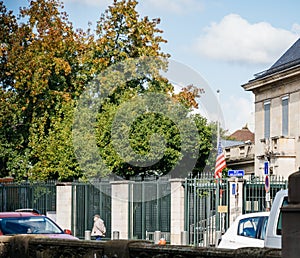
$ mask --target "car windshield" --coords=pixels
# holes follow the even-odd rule
[[[52,221],[45,217],[41,216],[29,216],[31,217],[27,217],[5,218],[1,218],[0,221],[0,230],[2,231],[3,235],[20,234],[60,234],[64,232],[55,224]]]

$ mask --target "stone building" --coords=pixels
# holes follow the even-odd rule
[[[250,177],[254,175],[254,133],[249,130],[247,125],[242,128],[236,131],[228,137],[233,140],[222,140],[222,144],[224,147],[223,151],[225,156],[227,167],[234,170],[245,170],[245,178]]]
[[[270,175],[279,175],[286,178],[292,173],[298,170],[300,163],[300,38],[267,70],[255,75],[253,79],[241,86],[247,91],[252,91],[255,97],[255,175],[260,176],[264,174],[264,164],[268,161]]]

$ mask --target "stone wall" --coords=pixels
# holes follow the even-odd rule
[[[20,235],[12,237],[0,237],[0,258],[43,258],[47,257],[56,258],[75,258],[79,257],[84,258],[127,258],[160,257],[169,258],[182,257],[223,258],[235,258],[239,257],[250,258],[257,258],[261,257],[270,258],[281,258],[281,250],[260,248],[245,248],[234,250],[227,249],[205,248],[185,246],[166,245],[164,246],[155,245],[145,241],[141,241],[113,240],[105,242],[103,241],[73,240],[42,238],[31,236]]]

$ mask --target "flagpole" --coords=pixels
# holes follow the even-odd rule
[[[216,232],[215,245],[216,247],[218,243],[218,239],[221,237],[220,224],[220,215],[218,209],[218,208],[220,204],[220,191],[219,178],[217,178],[216,198]],[[219,105],[220,101],[219,96],[220,91],[218,88],[217,93],[217,154],[218,152],[219,145],[220,139],[220,125],[219,121],[220,111]]]
[[[220,118],[219,120],[220,116],[220,91],[218,88],[217,93],[217,147],[218,149],[220,138]]]

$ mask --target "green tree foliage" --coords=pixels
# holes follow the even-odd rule
[[[19,24],[14,23],[14,30],[10,31],[12,40],[8,43],[5,65],[13,79],[5,83],[3,88],[4,94],[10,93],[14,98],[15,112],[17,116],[17,132],[18,146],[14,145],[17,155],[7,157],[3,161],[10,172],[21,178],[29,176],[34,179],[58,178],[64,180],[77,176],[77,167],[71,145],[71,139],[72,113],[68,110],[74,108],[74,99],[79,96],[85,82],[80,77],[85,75],[81,70],[81,53],[84,49],[82,35],[74,31],[71,24],[67,20],[67,15],[58,11],[60,4],[54,0],[49,1],[31,1],[29,7],[21,9],[20,16],[24,22]],[[57,142],[58,137],[60,145],[58,153]],[[11,17],[2,12],[2,16]],[[5,100],[12,101],[12,97]],[[6,80],[4,75],[2,81]]]
[[[29,7],[21,8],[19,21],[0,1],[1,18],[0,35],[0,77],[1,88],[0,95],[0,176],[13,175],[19,179],[42,180],[53,179],[68,180],[87,177],[86,171],[94,176],[105,176],[110,171],[124,178],[136,175],[156,174],[163,175],[176,168],[177,174],[184,175],[188,172],[200,173],[206,165],[206,161],[212,146],[211,140],[212,129],[200,115],[190,115],[191,108],[197,108],[196,100],[203,92],[190,85],[186,87],[178,94],[174,93],[173,85],[159,75],[159,71],[167,68],[169,55],[161,51],[160,45],[167,42],[161,37],[162,31],[158,29],[159,19],[152,20],[147,17],[140,17],[136,9],[138,2],[134,0],[114,0],[112,5],[101,15],[94,34],[89,31],[75,30],[63,9],[63,4],[56,0],[36,0],[30,2]],[[192,169],[188,166],[193,159],[197,165]],[[80,128],[89,128],[84,135],[80,132]],[[98,162],[97,156],[102,157],[103,163]],[[90,98],[82,101],[84,94]],[[93,102],[100,95],[100,101]]]

